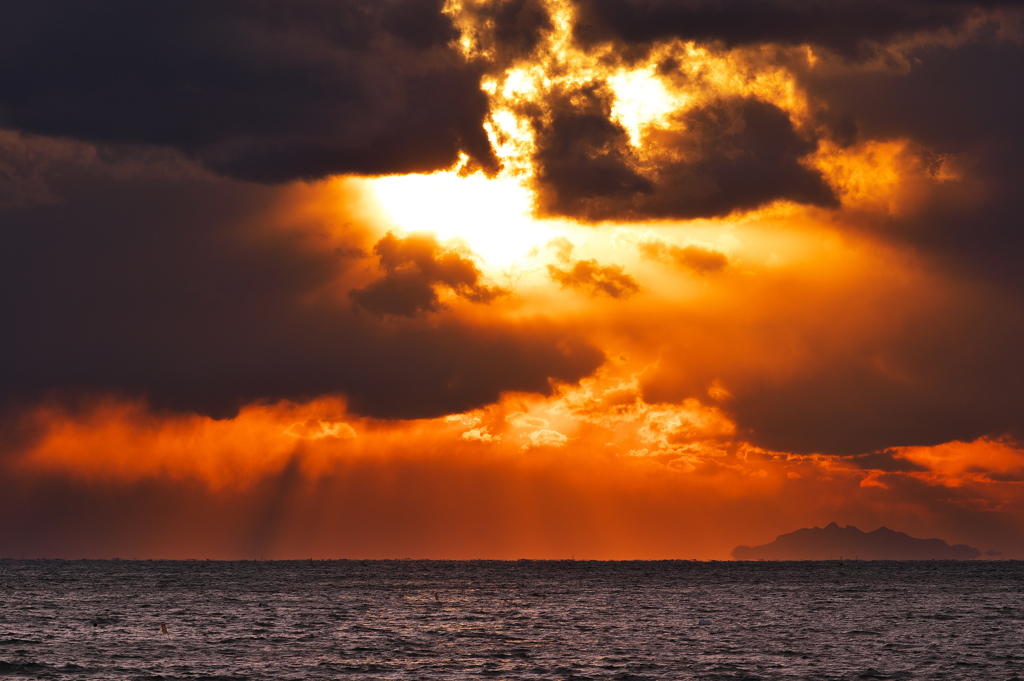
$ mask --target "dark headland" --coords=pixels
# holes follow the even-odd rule
[[[839,558],[869,560],[967,560],[979,558],[981,553],[978,549],[964,544],[952,545],[938,538],[920,539],[883,527],[866,533],[853,526],[841,527],[834,522],[823,528],[803,528],[787,534],[779,535],[773,543],[753,547],[739,546],[732,551],[733,557],[739,560],[826,560]]]

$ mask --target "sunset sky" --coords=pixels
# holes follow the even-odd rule
[[[793,529],[835,522],[972,544],[988,558],[1024,558],[1024,11],[1019,2],[936,0],[98,0],[84,3],[27,0],[0,7],[0,557],[243,558],[728,558],[734,546],[763,544]]]

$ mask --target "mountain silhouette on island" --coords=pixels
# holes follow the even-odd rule
[[[962,544],[952,546],[939,538],[921,539],[883,527],[866,533],[853,526],[840,527],[837,523],[833,522],[824,528],[803,528],[787,534],[779,535],[773,543],[753,547],[739,546],[732,551],[733,557],[739,560],[825,560],[842,558],[868,560],[967,560],[979,558],[981,553],[978,549]]]

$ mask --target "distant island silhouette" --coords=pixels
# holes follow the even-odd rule
[[[824,528],[803,528],[787,534],[779,535],[773,543],[753,547],[739,546],[732,551],[733,557],[739,560],[827,560],[840,558],[870,560],[967,560],[980,558],[981,551],[965,544],[951,545],[939,538],[921,539],[883,527],[866,533],[851,525],[844,528],[833,522]]]

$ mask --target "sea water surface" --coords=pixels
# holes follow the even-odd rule
[[[0,677],[50,679],[603,679],[627,681],[678,679],[1018,679],[1024,676],[1024,562],[838,562],[334,561],[214,562],[198,561],[55,561],[1,560],[0,565]]]

